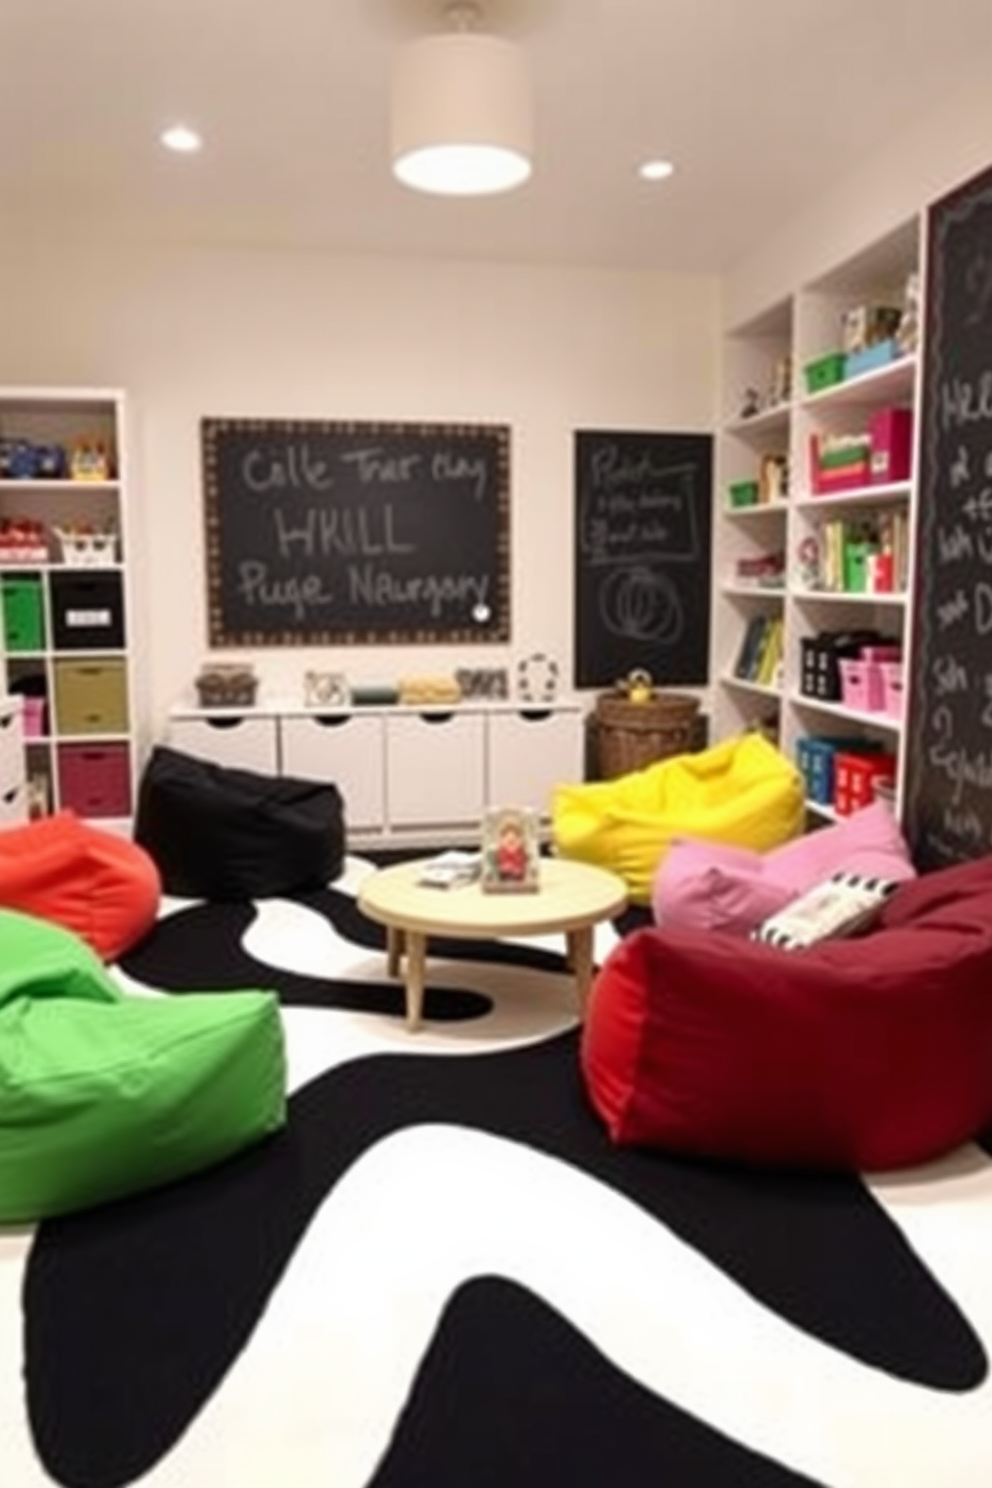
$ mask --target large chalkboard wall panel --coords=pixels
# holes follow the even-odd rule
[[[708,680],[712,487],[712,435],[582,430],[575,433],[575,568],[574,682],[577,687],[608,686],[635,668],[645,669],[660,684],[705,684]]]
[[[991,170],[936,203],[929,209],[919,506],[905,813],[905,828],[919,868],[933,868],[992,852],[992,174]]]
[[[226,419],[207,418],[201,427],[208,580],[209,642],[214,648],[357,643],[503,643],[510,638],[509,430],[506,426]]]

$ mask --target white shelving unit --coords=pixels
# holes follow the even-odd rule
[[[127,587],[125,396],[117,390],[0,387],[0,691],[21,697],[24,771],[31,814],[67,809],[111,827],[125,828],[130,821],[135,785],[135,708],[131,658],[131,607]],[[82,449],[105,457],[105,469],[80,460]]]
[[[801,688],[803,643],[820,632],[873,629],[902,646],[905,658],[909,648],[915,513],[915,461],[909,477],[830,494],[813,494],[810,445],[811,436],[863,434],[873,413],[889,408],[917,409],[918,357],[910,354],[815,392],[806,392],[805,367],[842,346],[842,315],[860,305],[903,305],[909,273],[921,267],[921,223],[915,218],[814,281],[797,287],[768,311],[727,332],[724,359],[725,417],[718,444],[714,553],[715,575],[712,671],[714,678],[713,731],[715,739],[760,725],[794,758],[802,736],[839,734],[874,742],[899,757],[897,810],[901,801],[903,718],[878,711],[867,712],[805,695]],[[898,514],[910,571],[900,592],[826,592],[821,580],[810,583],[807,562],[814,541],[823,550],[828,521],[862,516],[878,521],[881,513]],[[784,642],[781,669],[761,686],[736,674],[749,621],[756,615],[781,618]],[[729,498],[731,484],[758,479],[763,456],[787,453],[789,475],[786,499],[733,508]],[[779,551],[785,554],[785,582],[778,591],[740,583],[736,572],[739,561]],[[758,412],[742,418],[742,407],[754,390],[763,404]],[[791,378],[782,377],[784,358],[790,360]]]

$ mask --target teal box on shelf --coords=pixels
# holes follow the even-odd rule
[[[862,350],[846,354],[845,362],[845,380],[863,375],[868,372],[884,367],[896,359],[899,353],[894,337],[878,342]]]
[[[838,753],[874,750],[877,746],[861,737],[831,736],[804,736],[797,739],[796,750],[797,765],[804,778],[808,798],[815,803],[827,806],[833,805],[835,788],[835,776],[834,761]]]

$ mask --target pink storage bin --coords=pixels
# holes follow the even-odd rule
[[[879,664],[883,680],[883,712],[894,717],[902,717],[904,702],[904,669],[901,661],[888,661]]]
[[[868,668],[869,664],[859,659],[841,659],[838,663],[841,681],[841,701],[845,706],[861,711],[869,711],[869,693]]]
[[[82,816],[96,818],[129,817],[131,810],[130,771],[127,746],[122,744],[94,745],[70,744],[59,746],[57,760],[60,802],[63,808],[73,810]]]
[[[871,482],[876,483],[896,482],[909,479],[911,470],[913,429],[911,410],[903,408],[886,408],[873,415],[869,423]]]
[[[25,697],[23,701],[22,723],[23,733],[26,738],[33,738],[44,737],[46,730],[46,699],[38,697]]]

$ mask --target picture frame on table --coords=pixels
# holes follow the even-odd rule
[[[484,893],[536,892],[539,887],[540,847],[537,814],[531,807],[496,807],[485,811],[482,822],[482,865],[480,886]]]

